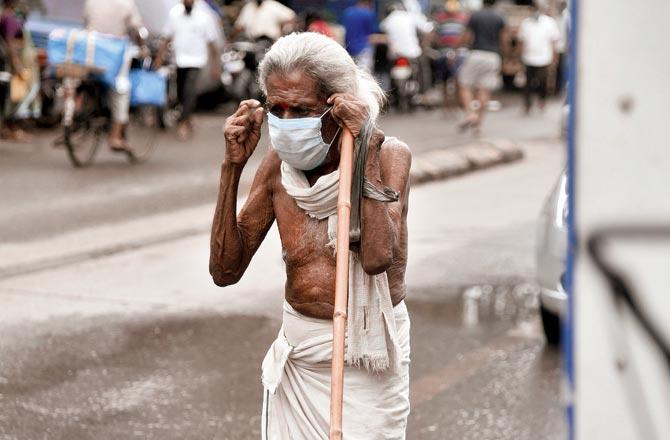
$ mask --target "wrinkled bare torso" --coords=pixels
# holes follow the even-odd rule
[[[326,319],[332,319],[335,287],[335,259],[332,247],[328,247],[327,219],[319,220],[309,217],[286,192],[281,182],[279,167],[277,162],[276,170],[272,175],[272,202],[282,244],[282,253],[286,268],[287,280],[285,290],[286,300],[299,312],[309,316]],[[407,251],[406,205],[403,210],[401,235],[392,265],[386,272],[388,277],[392,301],[394,305],[403,300],[406,294],[405,275]],[[357,251],[357,245],[352,243],[351,249]]]

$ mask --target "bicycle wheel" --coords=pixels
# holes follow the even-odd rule
[[[131,148],[127,153],[128,160],[132,163],[139,163],[148,159],[155,149],[157,142],[157,136],[160,129],[160,118],[159,109],[154,106],[139,106],[131,110],[129,117],[129,122],[126,131],[126,139]]]
[[[71,163],[76,167],[84,167],[90,165],[94,158],[99,146],[103,135],[105,122],[104,119],[94,113],[95,98],[89,91],[83,89],[78,91],[76,97],[69,103],[65,103],[72,105],[72,112],[67,119],[68,121],[64,127],[63,140]]]
[[[102,131],[97,129],[88,121],[83,121],[80,123],[76,123],[69,127],[65,127],[64,134],[64,139],[70,161],[76,167],[84,167],[91,164],[99,147],[102,136]]]

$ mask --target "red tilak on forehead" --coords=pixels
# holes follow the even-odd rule
[[[287,110],[289,107],[290,106],[285,103],[279,102],[281,103],[275,103],[274,105],[278,106],[283,110]]]

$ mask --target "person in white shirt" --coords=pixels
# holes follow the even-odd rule
[[[182,109],[177,134],[180,139],[185,140],[192,134],[193,127],[191,121],[191,116],[196,103],[196,85],[200,70],[209,63],[212,77],[217,79],[220,75],[220,65],[218,57],[216,22],[205,9],[206,5],[199,5],[197,0],[184,0],[171,9],[164,29],[162,34],[163,40],[156,59],[156,66],[160,68],[169,44],[171,40],[177,67],[177,83],[178,99]]]
[[[536,4],[532,4],[533,14],[529,17],[523,20],[518,31],[519,49],[521,53],[521,60],[525,68],[526,76],[526,83],[524,89],[524,108],[526,115],[530,112],[532,101],[532,95],[536,93],[539,97],[539,106],[542,111],[546,103],[548,74],[550,66],[556,62],[556,45],[560,38],[559,27],[554,19],[540,12]]]
[[[234,39],[237,34],[244,33],[249,39],[254,40],[265,38],[275,41],[284,35],[286,29],[295,26],[296,16],[295,12],[291,9],[274,0],[251,0],[242,8],[236,20],[230,39]]]
[[[422,53],[419,34],[429,33],[432,29],[431,23],[418,21],[416,14],[406,11],[402,4],[395,4],[392,11],[381,23],[379,27],[381,31],[385,33],[387,38],[390,54],[394,58],[403,57],[411,60],[419,58]]]

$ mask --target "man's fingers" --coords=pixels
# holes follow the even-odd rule
[[[263,109],[259,101],[254,99],[245,100],[240,102],[239,106],[235,113],[227,119],[233,119],[243,117],[254,117],[258,113],[263,114]]]
[[[235,117],[252,114],[257,108],[261,106],[261,104],[258,100],[250,99],[249,100],[245,100],[241,102],[237,110],[233,116]]]
[[[248,130],[260,130],[263,120],[264,116],[264,112],[262,108],[256,108],[253,112],[239,116],[233,116],[229,117],[226,121],[226,126],[235,126],[242,127]]]
[[[340,103],[357,100],[358,99],[354,96],[348,93],[333,93],[327,100],[328,103],[331,104]]]
[[[241,135],[246,132],[246,127],[238,126],[228,126],[224,132],[225,135],[227,139],[231,140],[235,140],[236,139]]]
[[[264,112],[263,108],[258,108],[254,111],[253,115],[253,119],[256,124],[259,128],[262,124],[264,116]]]
[[[240,103],[240,105],[244,105],[253,110],[254,109],[261,106],[261,104],[258,100],[252,99],[248,99],[250,100],[245,100]]]
[[[234,117],[241,116],[247,114],[249,111],[249,107],[247,103],[249,101],[242,101],[238,107],[237,111],[231,116]]]
[[[230,118],[228,124],[232,126],[239,126],[248,127],[250,120],[249,116],[250,115],[247,114],[239,116],[234,116]]]

